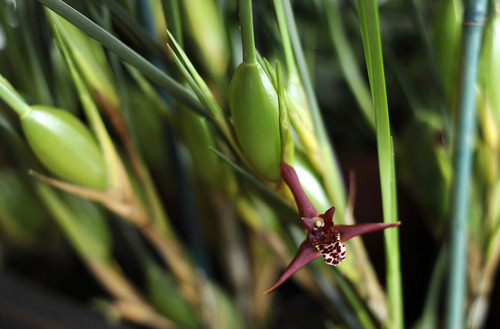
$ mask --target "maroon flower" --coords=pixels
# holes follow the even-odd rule
[[[286,269],[275,285],[265,293],[271,293],[301,268],[313,260],[321,256],[327,264],[336,266],[345,260],[346,252],[346,247],[342,242],[346,241],[355,236],[392,227],[398,226],[401,223],[370,223],[351,225],[334,225],[333,218],[335,207],[332,207],[323,214],[319,214],[312,204],[303,190],[294,169],[283,161],[280,166],[282,178],[289,187],[295,199],[301,218],[303,226],[306,232],[306,239],[300,246],[296,255]]]

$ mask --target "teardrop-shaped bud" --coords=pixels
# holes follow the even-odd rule
[[[280,178],[281,142],[280,135],[278,98],[276,91],[263,69],[258,63],[241,63],[237,68],[231,80],[229,91],[229,103],[236,135],[239,144],[244,154],[257,172],[269,180],[276,181]]]
[[[29,111],[21,116],[22,129],[30,146],[43,165],[56,176],[69,182],[88,187],[102,189],[106,187],[106,168],[102,153],[95,139],[87,127],[69,112],[55,108],[37,105],[31,106]]]

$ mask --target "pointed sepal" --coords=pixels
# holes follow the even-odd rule
[[[274,291],[275,290],[288,279],[300,269],[306,265],[313,260],[321,256],[321,253],[306,239],[300,246],[296,255],[277,282],[274,286],[265,292],[266,294]]]
[[[339,232],[340,236],[340,241],[343,242],[348,240],[356,236],[377,231],[383,230],[387,228],[399,226],[401,222],[396,222],[392,223],[364,223],[352,225],[334,225],[334,229]]]
[[[293,195],[299,211],[300,217],[312,218],[317,217],[319,214],[305,193],[300,184],[299,180],[295,171],[291,166],[281,161],[280,168],[281,174],[283,179],[290,189]]]

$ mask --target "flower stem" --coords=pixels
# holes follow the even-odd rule
[[[467,225],[471,169],[472,161],[472,153],[475,130],[475,87],[482,28],[483,27],[487,4],[487,0],[468,0],[464,14],[463,33],[461,60],[462,70],[458,95],[460,95],[458,110],[457,132],[455,136],[454,167],[455,177],[453,191],[451,233],[451,256],[448,291],[447,320],[447,329],[462,328],[464,323],[466,288]]]
[[[30,108],[27,103],[23,100],[21,96],[17,94],[17,93],[10,83],[0,74],[0,98],[6,103],[21,117],[30,111]]]
[[[239,0],[239,15],[241,27],[243,48],[243,63],[257,63],[256,52],[254,40],[253,22],[252,7],[252,0]]]

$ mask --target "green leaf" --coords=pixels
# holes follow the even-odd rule
[[[376,133],[382,201],[384,222],[392,222],[397,221],[397,210],[395,173],[392,140],[390,132],[389,117],[385,81],[377,3],[376,0],[357,0],[359,18],[365,56],[375,113]],[[398,230],[387,230],[384,234],[385,238],[387,269],[387,285],[389,308],[389,317],[386,325],[391,328],[403,328],[404,326],[401,276],[399,256],[399,235]]]

